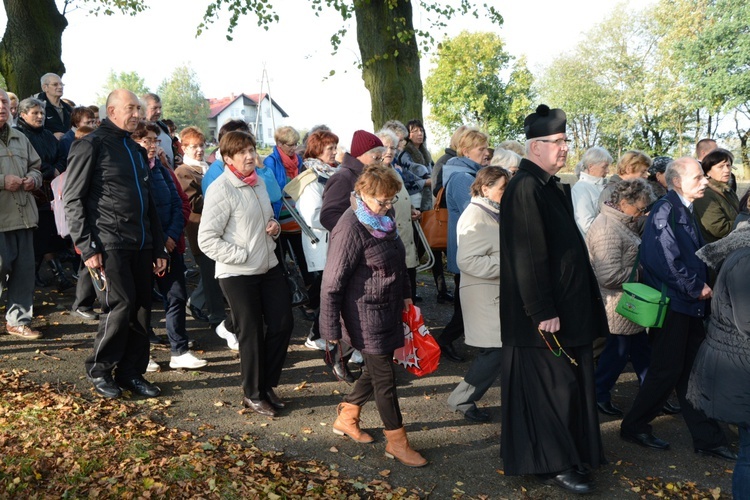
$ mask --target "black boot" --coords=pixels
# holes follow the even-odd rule
[[[40,267],[43,261],[39,260],[36,262],[35,275],[35,285],[38,289],[39,288],[47,287],[50,284],[42,278],[40,274]]]
[[[58,292],[62,292],[66,290],[75,286],[73,282],[69,280],[65,273],[62,264],[56,257],[55,259],[49,260],[48,264],[52,270],[57,282],[57,288]]]
[[[439,304],[448,303],[453,303],[455,297],[450,293],[448,292],[446,282],[443,274],[439,274],[441,275],[435,276],[435,281],[438,293],[437,294],[437,301]]]
[[[349,384],[355,383],[356,379],[355,378],[348,368],[348,356],[342,356],[342,348],[339,342],[330,350],[326,351],[325,356],[325,363],[331,368],[333,373],[337,380],[344,381]]]

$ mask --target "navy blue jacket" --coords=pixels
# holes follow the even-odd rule
[[[151,171],[150,181],[153,199],[165,238],[170,237],[176,242],[179,240],[185,225],[185,220],[182,211],[182,201],[178,193],[171,176],[164,166],[156,159],[155,164]]]
[[[667,295],[670,299],[670,308],[674,311],[694,317],[704,317],[708,311],[709,301],[698,299],[708,279],[707,265],[694,253],[705,244],[694,216],[684,205],[675,191],[671,190],[666,195],[656,202],[647,219],[641,243],[641,263],[643,267],[643,283],[660,290],[663,282],[667,287]]]
[[[449,160],[443,168],[443,181],[445,188],[445,195],[446,203],[449,213],[447,259],[448,270],[452,273],[459,274],[460,270],[456,264],[457,242],[457,221],[471,200],[471,186],[482,166],[467,157],[456,157]]]

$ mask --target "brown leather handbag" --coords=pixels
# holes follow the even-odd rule
[[[422,212],[420,224],[430,247],[436,250],[446,250],[448,238],[448,208],[441,208],[445,188],[443,187],[438,191],[433,209]]]

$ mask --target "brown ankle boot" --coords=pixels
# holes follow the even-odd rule
[[[361,443],[372,443],[374,440],[371,435],[361,430],[359,426],[361,407],[356,405],[344,402],[339,404],[337,409],[338,416],[333,425],[333,432],[338,435],[346,435],[355,441]]]
[[[405,427],[394,430],[383,430],[387,441],[385,452],[385,456],[392,459],[395,458],[403,464],[412,467],[422,467],[428,463],[426,459],[419,453],[410,447],[406,433]]]

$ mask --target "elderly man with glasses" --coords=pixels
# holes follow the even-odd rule
[[[64,85],[60,77],[53,73],[48,73],[41,77],[41,85],[42,91],[36,97],[46,103],[44,128],[51,131],[58,140],[71,128],[71,120],[72,108],[62,100]]]
[[[501,338],[503,346],[501,383],[502,407],[501,453],[506,475],[535,475],[541,480],[577,494],[593,491],[590,473],[604,462],[594,388],[593,340],[608,333],[608,324],[596,277],[591,266],[586,245],[574,217],[570,186],[562,183],[555,174],[566,165],[569,139],[566,134],[566,116],[564,111],[541,105],[524,122],[526,137],[526,158],[522,159],[517,173],[510,181],[500,204],[500,236],[501,246],[500,297]]]

